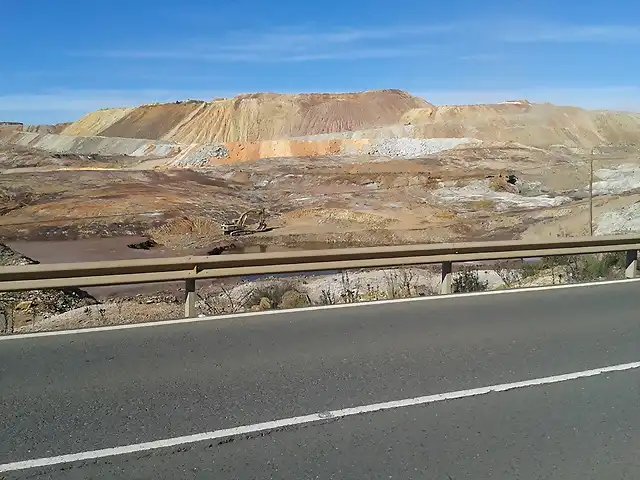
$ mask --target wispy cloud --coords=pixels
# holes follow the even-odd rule
[[[503,41],[517,43],[571,43],[606,42],[617,43],[640,42],[640,25],[633,26],[627,25],[582,25],[540,24],[532,23],[512,26],[501,31],[500,36]]]
[[[445,55],[465,61],[482,62],[493,62],[502,59],[502,55],[494,53],[476,53],[468,51],[468,45],[480,48],[494,48],[507,44],[557,43],[620,43],[640,42],[640,25],[577,25],[552,23],[543,21],[495,20],[474,20],[428,25],[404,25],[333,28],[324,30],[306,27],[283,27],[261,32],[241,30],[228,32],[213,41],[210,37],[188,39],[176,33],[177,37],[163,45],[146,46],[141,44],[114,49],[67,52],[71,55],[124,60],[166,60],[192,62],[231,63],[274,63],[367,60]]]
[[[477,54],[473,54],[463,55],[457,58],[460,60],[471,62],[494,62],[506,59],[504,54],[498,53],[479,53]]]
[[[213,43],[210,39],[194,40],[188,42],[182,41],[179,47],[118,49],[86,52],[70,52],[77,55],[124,59],[164,59],[194,61],[231,62],[301,62],[329,60],[375,59],[426,55],[435,52],[433,40],[439,36],[453,32],[457,26],[452,25],[401,26],[372,28],[348,28],[325,31],[311,31],[298,28],[286,29],[282,28],[262,33],[242,32],[234,32]]]
[[[315,51],[311,50],[306,51],[254,52],[247,51],[234,53],[213,50],[209,51],[176,50],[150,51],[141,50],[135,51],[114,51],[98,52],[99,55],[107,58],[152,59],[232,62],[269,63],[302,62],[328,60],[346,60],[395,58],[428,54],[435,51],[433,47],[428,44],[423,47],[365,48],[337,49],[333,50],[324,49]]]

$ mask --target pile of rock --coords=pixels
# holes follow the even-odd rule
[[[206,166],[211,158],[229,158],[229,151],[225,145],[204,145],[192,151],[191,150],[187,150],[177,156],[172,165],[178,167],[180,166],[185,167],[199,167]]]
[[[462,145],[471,144],[476,144],[481,142],[471,138],[434,138],[430,139],[408,138],[400,137],[402,138],[389,138],[380,140],[371,147],[371,154],[395,158],[418,158],[455,148]]]

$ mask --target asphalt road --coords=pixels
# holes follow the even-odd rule
[[[343,408],[494,385],[640,361],[640,283],[612,285],[369,306],[81,334],[0,341],[0,464],[138,443]],[[456,478],[581,478],[640,478],[640,370],[632,370],[588,378],[369,414],[292,428],[219,445],[214,442],[9,473],[6,478]]]

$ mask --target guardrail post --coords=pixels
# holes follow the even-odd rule
[[[197,316],[196,309],[196,283],[195,279],[187,279],[186,283],[185,314],[185,318],[193,318]]]
[[[440,293],[443,294],[452,294],[452,262],[442,262],[442,279]]]
[[[637,275],[638,260],[637,258],[638,254],[637,250],[630,250],[626,252],[626,263],[625,278],[635,278]]]

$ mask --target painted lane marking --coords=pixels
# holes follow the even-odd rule
[[[589,370],[523,381],[431,395],[322,412],[261,423],[241,426],[196,434],[110,448],[2,464],[0,464],[0,472],[8,472],[56,465],[148,451],[205,441],[218,440],[260,432],[277,430],[285,427],[296,426],[344,418],[352,416],[406,407],[422,405],[488,394],[494,392],[503,392],[514,389],[545,385],[601,375],[606,373],[626,371],[640,368],[640,361]]]
[[[0,341],[6,341],[55,336],[92,333],[139,328],[146,328],[214,321],[221,321],[236,318],[277,315],[288,315],[299,313],[348,308],[365,307],[374,307],[382,305],[401,303],[431,301],[444,301],[462,298],[467,298],[492,295],[532,293],[551,290],[594,287],[616,284],[623,284],[640,282],[640,278],[635,279],[615,280],[586,283],[523,288],[456,294],[439,295],[402,299],[396,299],[354,303],[297,308],[282,310],[273,310],[261,312],[250,312],[215,316],[169,320],[131,324],[127,324],[87,328],[40,332],[10,335],[0,335]]]

